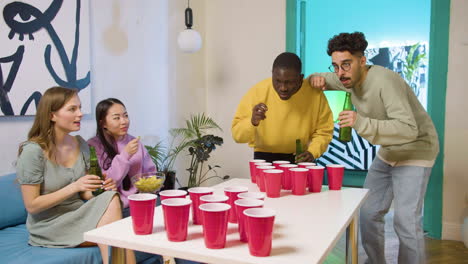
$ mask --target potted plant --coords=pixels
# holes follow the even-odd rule
[[[173,138],[169,147],[165,147],[162,141],[159,141],[156,145],[152,146],[145,145],[146,148],[149,154],[157,168],[158,171],[164,172],[166,177],[164,183],[162,190],[175,189],[175,184],[177,180],[175,170],[173,169],[174,163],[178,154],[184,149],[184,146],[180,145],[173,147],[174,140]]]
[[[218,165],[209,165],[208,162],[211,152],[215,150],[216,146],[220,146],[224,143],[222,138],[211,134],[207,134],[207,130],[216,129],[222,131],[218,124],[214,120],[202,113],[201,114],[193,115],[186,122],[186,127],[171,129],[170,133],[175,138],[181,138],[181,143],[177,146],[181,149],[187,149],[191,157],[189,167],[187,170],[189,173],[188,188],[199,186],[206,181],[215,178],[217,178],[225,180],[229,178],[229,175],[219,176],[216,169],[221,167]]]

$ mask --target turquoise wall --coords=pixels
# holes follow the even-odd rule
[[[320,72],[327,71],[330,64],[330,58],[326,53],[326,49],[328,40],[335,35],[342,32],[349,32],[360,31],[364,33],[370,45],[377,46],[384,41],[388,41],[399,44],[407,41],[422,42],[429,42],[431,2],[430,0],[338,0],[328,1],[306,0],[306,43],[305,56],[306,56],[304,73],[307,75],[314,72]]]
[[[304,72],[305,76],[315,72],[329,71],[328,67],[331,63],[331,59],[326,52],[329,39],[342,32],[349,32],[360,31],[364,33],[370,47],[379,47],[382,42],[400,45],[410,41],[412,45],[417,42],[424,42],[429,43],[430,29],[430,0],[354,0],[352,7],[349,0],[320,1],[314,0],[298,0],[306,3],[305,26],[305,47]],[[342,108],[344,99],[344,93],[336,92],[325,92],[333,113],[335,121]]]

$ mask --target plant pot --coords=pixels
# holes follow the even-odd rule
[[[177,174],[173,171],[168,171],[166,174],[166,176],[162,190],[170,190],[175,189],[176,175]]]

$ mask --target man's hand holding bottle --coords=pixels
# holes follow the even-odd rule
[[[306,152],[301,153],[298,155],[296,155],[295,161],[297,162],[295,163],[302,162],[313,162],[315,159],[312,154],[308,151],[304,151]]]

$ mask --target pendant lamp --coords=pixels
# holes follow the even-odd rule
[[[178,38],[178,44],[180,49],[184,52],[189,53],[193,53],[199,51],[202,46],[202,40],[200,34],[196,30],[192,29],[193,21],[193,13],[188,0],[188,4],[185,10],[185,23],[186,29],[179,33]]]

